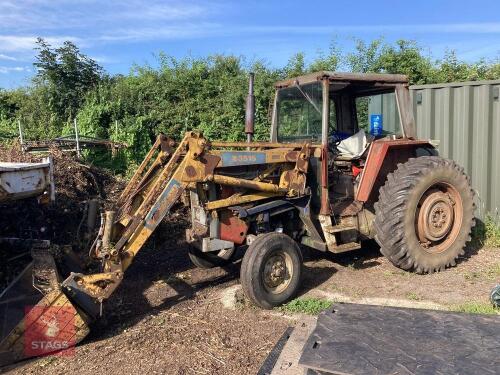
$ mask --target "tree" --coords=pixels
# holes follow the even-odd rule
[[[309,65],[308,71],[312,72],[324,70],[327,71],[333,71],[337,70],[342,59],[341,51],[339,50],[335,40],[331,44],[329,49],[329,53],[325,56],[322,51],[318,51],[318,57]]]
[[[103,70],[94,60],[80,52],[79,48],[70,41],[65,41],[61,47],[54,49],[42,38],[38,38],[36,50],[38,51],[34,65],[37,71],[34,81],[35,85],[40,86],[46,86],[49,92],[49,104],[54,113],[63,121],[69,120],[75,116],[82,103],[86,93],[97,85],[101,81],[103,74]]]
[[[355,51],[347,54],[346,58],[349,69],[353,72],[360,72],[364,73],[369,72],[378,72],[380,69],[379,59],[382,52],[382,39],[378,39],[374,40],[367,44],[365,41],[358,39],[356,43]]]
[[[304,74],[306,70],[305,57],[303,52],[299,52],[295,54],[294,54],[289,60],[287,64],[284,68],[284,75],[287,77],[293,77],[298,76]]]
[[[248,71],[255,71],[255,99],[256,103],[255,140],[269,139],[269,115],[273,102],[275,81],[321,70],[343,70],[355,72],[396,73],[408,75],[411,84],[433,83],[477,79],[500,79],[500,60],[468,62],[460,61],[454,52],[449,52],[440,60],[432,60],[416,42],[404,40],[391,43],[378,39],[371,41],[357,40],[353,50],[341,51],[334,39],[327,53],[320,52],[309,61],[302,52],[293,55],[285,66],[276,68],[259,61],[248,65],[241,56],[214,55],[206,57],[187,57],[180,60],[160,53],[157,68],[147,65],[134,67],[128,75],[107,76],[96,62],[83,54],[73,43],[67,42],[55,50],[41,38],[37,43],[36,76],[29,87],[0,91],[0,135],[17,136],[17,120],[22,121],[25,139],[46,139],[73,132],[68,120],[77,118],[80,134],[126,142],[130,147],[122,154],[123,164],[117,169],[121,171],[140,162],[159,132],[180,139],[186,130],[201,129],[209,139],[234,141],[246,139],[243,131],[245,112],[244,108],[248,85]],[[368,124],[368,98],[359,98],[359,114],[362,124]],[[103,161],[97,153],[87,154],[96,164]]]
[[[413,41],[399,40],[393,45],[385,45],[382,50],[375,63],[377,71],[385,73],[404,74],[408,76],[411,84],[422,84],[429,83],[434,81],[436,72],[429,57],[423,56],[421,48]]]

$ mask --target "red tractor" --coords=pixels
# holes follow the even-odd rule
[[[474,196],[469,179],[455,162],[440,157],[431,141],[417,139],[407,78],[401,75],[339,73],[322,71],[276,83],[270,142],[253,142],[253,109],[252,78],[247,104],[246,142],[211,142],[196,132],[188,132],[179,143],[160,135],[116,203],[116,209],[107,213],[99,234],[88,253],[100,265],[99,272],[89,274],[70,272],[60,275],[59,259],[46,249],[33,258],[53,270],[37,274],[42,265],[34,264],[36,289],[44,293],[38,306],[68,306],[78,323],[73,342],[79,342],[88,332],[88,323],[102,314],[102,304],[117,288],[132,261],[173,205],[184,197],[191,210],[191,227],[187,231],[191,260],[199,267],[213,267],[229,262],[236,248],[245,248],[241,269],[241,282],[245,293],[251,301],[264,308],[276,307],[292,298],[300,285],[302,256],[300,244],[325,252],[341,253],[360,248],[363,240],[374,239],[379,243],[382,253],[397,267],[422,273],[439,271],[454,265],[469,240],[474,222]],[[369,96],[392,93],[400,120],[386,126],[375,116],[368,130],[368,108]],[[12,317],[2,335],[0,354],[8,351],[11,359],[22,358],[23,321],[16,326],[16,317]]]
[[[202,267],[219,264],[228,258],[235,246],[248,244],[241,267],[241,282],[248,297],[259,306],[267,308],[281,304],[293,296],[299,286],[301,255],[298,243],[323,251],[338,253],[361,248],[361,240],[374,238],[380,246],[382,253],[397,267],[419,273],[435,272],[454,265],[469,240],[474,222],[474,197],[469,178],[456,162],[439,157],[432,141],[417,139],[411,99],[409,94],[407,77],[402,75],[338,73],[324,71],[277,82],[273,108],[270,143],[233,144],[234,147],[249,147],[249,151],[222,151],[224,163],[219,173],[238,173],[246,179],[272,182],[271,174],[262,180],[262,168],[274,167],[274,182],[289,189],[285,195],[243,204],[236,202],[246,196],[237,189],[231,206],[219,209],[218,219],[214,219],[211,200],[223,199],[225,190],[215,182],[205,203],[195,191],[191,191],[191,201],[193,231],[187,238],[195,244],[191,253],[192,262]],[[377,122],[368,130],[368,102],[371,96],[391,93],[399,114],[399,121],[386,129]],[[277,168],[272,161],[276,152],[289,153],[294,173],[281,164]],[[212,226],[215,220],[221,231],[207,229],[201,236],[191,235],[203,227]],[[228,147],[232,144],[217,143],[212,146]],[[300,149],[297,159],[290,153]],[[252,127],[247,125],[247,134],[251,134]],[[234,233],[241,234],[241,238],[235,238]]]

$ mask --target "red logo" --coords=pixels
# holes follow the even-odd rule
[[[75,322],[75,311],[73,307],[63,306],[29,306],[25,308],[25,320],[24,351],[26,356],[41,356],[51,354],[65,356],[70,356],[74,355],[75,335],[76,331]]]

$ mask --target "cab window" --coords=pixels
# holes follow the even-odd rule
[[[292,142],[308,140],[315,142],[320,142],[322,133],[322,89],[320,81],[309,84],[289,87],[278,91],[278,99],[277,118],[278,122],[277,135],[279,142]]]
[[[359,127],[365,130],[365,132],[377,137],[383,137],[389,135],[400,135],[402,134],[399,116],[397,109],[397,104],[394,92],[387,94],[382,94],[359,97],[356,98],[356,113]]]

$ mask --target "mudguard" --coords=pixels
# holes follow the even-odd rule
[[[384,139],[373,141],[370,147],[365,166],[362,173],[360,182],[357,190],[355,199],[362,202],[366,202],[378,199],[378,190],[384,184],[388,174],[392,172],[397,168],[397,164],[406,162],[409,158],[418,156],[418,150],[424,150],[429,155],[438,153],[429,141],[419,140],[414,140],[406,138],[400,139]]]

